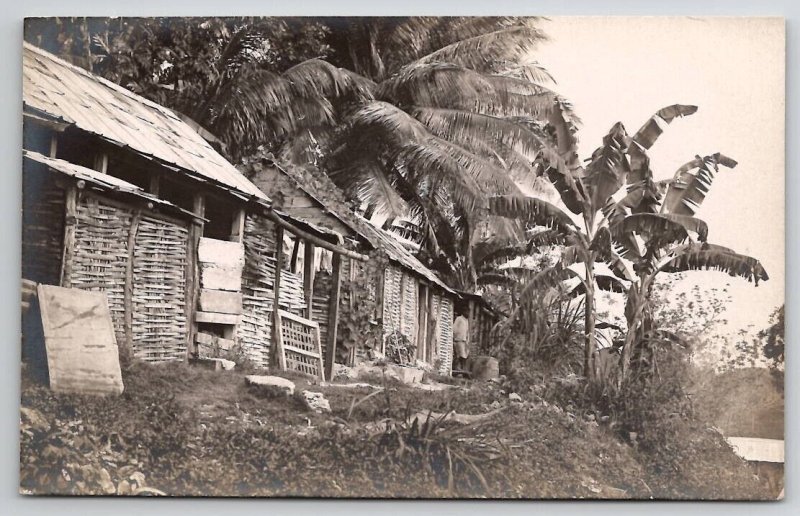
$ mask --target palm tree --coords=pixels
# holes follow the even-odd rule
[[[530,56],[544,37],[533,19],[507,18],[411,18],[352,22],[351,31],[365,36],[358,48],[349,43],[352,67],[376,80],[373,99],[353,105],[344,119],[345,125],[334,138],[325,165],[334,182],[389,220],[403,216],[417,224],[419,240],[431,261],[452,272],[463,271],[463,275],[452,274],[461,288],[474,288],[476,277],[471,252],[485,222],[488,195],[520,193],[520,184],[534,185],[536,180],[531,161],[539,150],[553,146],[552,130],[547,123],[551,111],[559,111],[563,117],[573,120],[569,105],[549,88],[550,77]],[[519,228],[506,220],[503,229],[510,235],[519,233]],[[358,50],[370,50],[365,57]]]

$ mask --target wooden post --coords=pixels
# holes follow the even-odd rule
[[[65,223],[62,264],[60,284],[64,287],[71,288],[72,263],[75,247],[75,233],[77,222],[78,187],[75,185],[71,185],[66,188],[65,203]]]
[[[58,135],[55,131],[51,136],[50,144],[49,157],[54,158],[54,160],[57,156],[58,140]]]
[[[238,209],[235,215],[232,222],[231,235],[229,239],[230,241],[242,243],[243,242],[244,232],[246,217],[246,211],[243,207]]]
[[[334,253],[333,258],[333,274],[329,309],[328,314],[328,335],[325,356],[325,377],[329,379],[333,378],[333,366],[336,354],[336,347],[338,328],[339,304],[341,281],[341,255]]]
[[[133,353],[133,314],[134,310],[133,303],[133,274],[135,253],[136,237],[140,220],[142,215],[141,210],[137,210],[132,218],[128,233],[127,248],[128,255],[127,260],[123,302],[124,308],[125,344],[128,352]]]
[[[419,315],[418,320],[417,356],[420,360],[425,361],[427,354],[427,338],[428,316],[428,308],[429,286],[421,283],[419,286],[420,290],[418,311]]]
[[[304,268],[303,272],[304,290],[306,306],[306,319],[313,319],[313,293],[315,269],[315,247],[311,242],[305,241],[304,244]]]
[[[273,303],[273,341],[271,346],[270,359],[271,364],[276,365],[282,370],[286,369],[281,351],[281,323],[279,311],[280,289],[281,277],[284,259],[283,254],[283,242],[284,230],[282,226],[276,225],[275,233],[276,249],[276,254],[275,275],[273,283],[274,296]]]
[[[428,331],[431,335],[430,343],[431,345],[427,346],[427,350],[426,361],[431,364],[434,362],[434,353],[439,353],[432,344],[434,341],[438,342],[437,327],[432,321],[435,316],[438,323],[438,314],[434,314],[433,303],[433,297],[431,294],[429,288],[427,304],[428,321],[426,322],[426,326],[431,329]]]
[[[186,271],[186,298],[185,302],[188,325],[187,347],[186,360],[190,357],[194,350],[197,327],[195,316],[200,287],[200,272],[197,257],[198,246],[204,230],[204,225],[202,221],[195,219],[190,226],[189,231]],[[193,213],[199,217],[205,217],[205,196],[199,192],[194,194],[193,203]]]
[[[477,345],[478,344],[473,337],[474,332],[475,334],[474,319],[475,303],[473,299],[470,299],[468,302],[469,311],[468,318],[468,324],[467,341],[466,345],[468,351],[472,353],[477,354],[477,349],[473,349],[473,344]]]
[[[108,161],[108,154],[104,152],[100,152],[95,155],[94,164],[94,169],[104,174],[107,173]]]
[[[296,274],[298,269],[297,268],[297,263],[299,256],[300,237],[295,237],[290,261],[289,269],[292,273]]]
[[[381,321],[381,325],[383,325],[383,317],[384,311],[383,307],[384,301],[385,277],[385,271],[378,265],[375,266],[376,278],[376,309],[375,320]]]
[[[158,197],[160,193],[161,174],[157,172],[153,172],[150,176],[149,186],[147,192]]]

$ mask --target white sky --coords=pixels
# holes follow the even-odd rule
[[[719,151],[739,161],[734,170],[721,169],[697,215],[709,223],[709,241],[761,259],[771,278],[754,289],[752,283],[717,272],[693,272],[687,281],[722,287],[730,281],[733,300],[728,315],[730,332],[751,324],[764,328],[769,314],[784,301],[784,121],[785,101],[784,78],[784,21],[774,18],[686,18],[556,17],[542,26],[551,38],[534,56],[559,81],[555,89],[571,100],[583,122],[579,135],[581,159],[588,157],[615,121],[622,121],[631,135],[659,108],[676,103],[699,105],[697,114],[673,122],[650,151],[651,165],[657,179],[671,177],[676,169],[697,154],[704,156]]]

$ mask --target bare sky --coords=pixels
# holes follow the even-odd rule
[[[659,108],[676,103],[699,105],[696,115],[674,121],[649,153],[656,179],[671,177],[677,168],[697,155],[707,155],[719,151],[740,162],[734,170],[721,169],[698,215],[709,223],[709,241],[761,259],[771,278],[754,289],[752,283],[717,272],[693,272],[687,280],[718,287],[730,282],[733,300],[728,315],[731,332],[754,323],[758,329],[765,326],[769,315],[784,299],[784,121],[785,101],[784,78],[784,21],[776,18],[702,18],[556,17],[542,26],[551,38],[535,56],[559,81],[555,89],[571,100],[584,123],[579,133],[581,158],[588,157],[614,122],[621,121],[632,134]]]

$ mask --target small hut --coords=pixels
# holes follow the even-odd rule
[[[351,250],[370,255],[369,262],[333,256],[333,263],[328,274],[321,256],[316,254],[316,263],[303,271],[313,287],[313,309],[310,317],[319,324],[328,350],[333,346],[340,351],[330,351],[339,357],[339,361],[351,365],[371,351],[383,351],[386,338],[395,333],[402,334],[416,349],[416,359],[431,365],[437,364],[440,374],[450,374],[452,360],[452,325],[454,304],[459,297],[436,274],[423,264],[392,234],[375,226],[349,209],[337,187],[323,173],[313,176],[307,171],[293,167],[282,168],[269,158],[247,164],[244,171],[256,185],[273,199],[276,209],[309,221]],[[315,307],[334,306],[330,303],[338,305],[338,318],[331,317]],[[379,330],[378,342],[372,342],[368,337],[373,327]],[[315,256],[306,248],[306,252],[294,251],[292,256]],[[324,294],[332,290],[338,294],[334,300]]]
[[[307,287],[290,272],[282,251],[283,234],[359,261],[365,257],[336,245],[329,234],[304,221],[272,209],[272,201],[175,113],[26,43],[23,48],[23,278],[36,282],[104,292],[108,299],[118,344],[127,346],[135,357],[147,361],[179,360],[234,351],[265,368],[273,361],[282,366],[322,376],[322,363],[317,326],[307,317]]]

